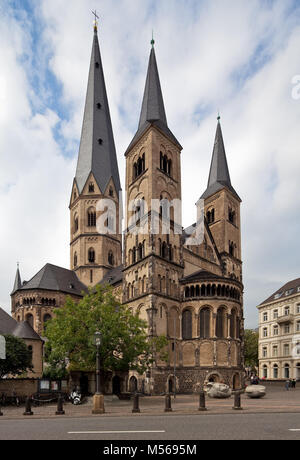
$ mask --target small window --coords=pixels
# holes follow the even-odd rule
[[[98,140],[99,145],[103,145],[103,141],[100,137]]]
[[[114,197],[114,192],[112,187],[110,187],[109,191],[109,195],[110,197]]]
[[[103,108],[102,107],[101,103],[97,103],[97,108],[99,109]]]
[[[94,185],[95,184],[91,183],[89,185],[89,193],[94,193],[95,189]]]
[[[95,66],[98,70],[100,66],[100,65],[97,61],[95,64]]]
[[[278,336],[279,331],[278,326],[274,326],[273,330],[273,334],[274,336]]]
[[[287,316],[291,315],[290,314],[290,308],[289,307],[285,307],[284,311],[284,315]]]
[[[263,358],[265,358],[267,357],[267,349],[265,346],[263,349],[263,354],[262,352]]]
[[[278,317],[278,310],[274,310],[273,315],[273,319],[277,319]]]
[[[267,328],[264,328],[263,331],[263,337],[268,337],[268,332]]]
[[[94,249],[89,249],[88,254],[88,259],[89,263],[95,263],[95,253]]]
[[[264,322],[268,321],[268,314],[269,313],[265,312],[263,314],[263,320]]]

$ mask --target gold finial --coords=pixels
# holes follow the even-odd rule
[[[97,14],[96,10],[94,11],[92,11],[92,13],[95,17],[94,22],[94,30],[97,31],[98,27],[98,22],[99,16]]]

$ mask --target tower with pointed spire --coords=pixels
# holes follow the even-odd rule
[[[106,273],[114,267],[120,266],[122,262],[122,243],[121,230],[119,226],[119,204],[121,187],[115,145],[106,88],[98,38],[98,27],[95,21],[93,42],[85,107],[81,137],[77,167],[72,189],[70,204],[71,234],[70,257],[71,261],[70,265],[82,282],[89,286],[93,286],[103,279]],[[97,220],[105,210],[97,210],[97,202],[104,199],[111,200],[116,211],[114,224],[115,232],[103,232],[103,234],[97,230]]]

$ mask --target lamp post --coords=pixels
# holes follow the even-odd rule
[[[95,414],[101,414],[105,413],[104,402],[104,397],[102,393],[101,392],[100,369],[100,354],[101,338],[101,334],[98,330],[94,336],[94,341],[96,348],[97,351],[96,356],[96,392],[93,399],[93,409],[92,413]]]

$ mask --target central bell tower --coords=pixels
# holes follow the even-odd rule
[[[71,269],[75,271],[79,279],[87,286],[93,286],[102,280],[106,273],[113,268],[122,265],[122,240],[119,215],[119,204],[121,188],[114,139],[100,51],[98,36],[97,25],[95,24],[84,116],[76,174],[73,183],[70,205],[71,232],[70,237],[70,261]],[[97,226],[97,221],[106,209],[98,209],[99,200],[108,199],[113,205],[116,212],[113,218],[114,222],[110,227],[115,227],[114,233],[100,230]]]

